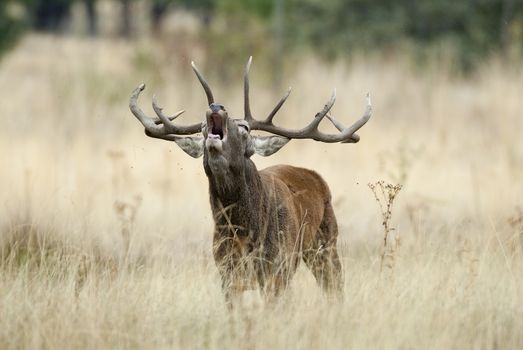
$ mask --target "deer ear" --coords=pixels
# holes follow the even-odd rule
[[[275,153],[281,149],[285,145],[291,140],[287,138],[280,136],[252,136],[252,145],[253,143],[255,153],[262,156],[269,156]]]
[[[173,140],[183,151],[189,155],[194,158],[198,158],[202,156],[204,152],[204,137],[174,137]]]

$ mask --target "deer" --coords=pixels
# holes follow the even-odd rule
[[[158,118],[150,118],[138,107],[137,99],[146,86],[142,83],[132,92],[129,105],[131,111],[145,129],[145,134],[150,137],[174,142],[186,153],[195,159],[203,156],[203,167],[208,180],[210,204],[214,221],[213,244],[212,253],[221,278],[221,283],[225,301],[230,306],[245,290],[258,290],[269,299],[275,299],[286,289],[302,260],[310,270],[321,290],[330,295],[336,295],[342,298],[344,281],[341,261],[337,249],[338,228],[329,187],[320,175],[314,171],[289,165],[275,165],[259,171],[251,158],[254,154],[266,157],[276,153],[292,139],[308,139],[329,143],[357,143],[360,139],[356,132],[370,119],[372,110],[369,93],[366,98],[366,106],[363,116],[349,127],[345,127],[329,113],[336,100],[336,89],[322,110],[316,114],[310,124],[298,130],[294,130],[276,126],[272,120],[290,95],[291,87],[264,120],[255,119],[251,113],[249,93],[249,74],[252,61],[250,56],[244,71],[244,118],[234,118],[230,116],[224,105],[215,101],[211,88],[193,62],[191,66],[207,97],[208,107],[203,121],[192,125],[182,125],[172,122],[184,112],[184,109],[168,117],[159,105],[156,97],[152,97],[152,107]],[[339,133],[330,134],[319,131],[320,122],[326,118],[331,122]],[[255,135],[250,133],[255,130],[264,132],[270,135]]]

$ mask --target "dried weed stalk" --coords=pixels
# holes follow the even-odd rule
[[[384,231],[383,242],[380,266],[380,272],[382,271],[385,264],[391,271],[393,269],[395,261],[395,253],[400,245],[400,237],[396,234],[393,238],[395,243],[391,243],[391,238],[395,229],[390,226],[390,222],[392,217],[392,210],[394,201],[402,187],[402,186],[398,184],[394,185],[383,181],[379,181],[375,183],[369,183],[368,185],[374,195],[375,199],[379,206],[382,219],[382,224]]]
[[[132,229],[134,225],[137,213],[142,201],[142,197],[138,195],[135,195],[132,201],[127,202],[119,200],[115,200],[114,205],[114,209],[118,219],[120,223],[120,231],[124,246],[127,254],[129,253],[131,236]]]
[[[466,289],[470,289],[473,285],[479,273],[479,258],[478,254],[473,247],[472,243],[469,239],[465,239],[460,250],[458,251],[458,255],[461,262],[465,266],[468,278],[464,281]]]
[[[129,167],[125,160],[125,153],[120,151],[114,150],[108,152],[108,156],[112,164],[113,173],[112,177],[112,181],[114,197],[113,207],[120,226],[120,234],[122,238],[124,249],[124,257],[127,260],[129,254],[131,242],[131,235],[132,231],[138,211],[141,205],[142,199],[141,195],[137,194],[126,200],[129,196],[127,189],[132,187],[131,185],[128,171]]]
[[[523,210],[520,206],[516,208],[516,213],[507,220],[509,225],[514,232],[510,241],[510,247],[513,255],[519,251],[523,251]]]

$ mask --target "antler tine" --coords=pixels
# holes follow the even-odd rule
[[[346,129],[347,131],[344,130],[341,132],[351,136],[347,139],[341,142],[344,143],[356,143],[361,139],[355,132],[365,125],[370,118],[372,114],[372,107],[371,102],[370,93],[366,93],[366,108],[363,116],[352,125]]]
[[[272,124],[272,121],[277,112],[278,112],[289,96],[291,92],[291,87],[289,87],[286,93],[280,100],[278,103],[270,113],[265,120],[265,123]]]
[[[318,113],[310,124],[299,130],[292,130],[278,127],[272,124],[272,117],[261,122],[257,121],[250,127],[254,130],[261,130],[265,131],[292,139],[301,139],[310,138],[318,141],[330,143],[354,143],[359,141],[359,136],[354,134],[370,119],[372,113],[372,109],[369,94],[367,94],[367,103],[364,115],[352,125],[346,128],[332,117],[329,112],[335,102],[336,96],[336,91],[335,89],[329,101],[325,105],[323,109]],[[319,131],[318,126],[325,116],[329,119],[340,132],[339,134],[327,134]]]
[[[166,126],[167,127],[176,127],[170,122],[185,112],[185,110],[181,110],[175,113],[173,116],[169,117],[164,114],[163,113],[163,108],[159,106],[158,101],[156,95],[153,95],[152,100],[152,106],[160,121],[156,124],[162,124]]]
[[[250,86],[249,77],[250,69],[252,62],[252,56],[250,56],[248,61],[245,67],[244,76],[244,119],[250,124],[255,126],[261,124],[272,124],[272,121],[275,115],[279,110],[290,95],[291,90],[290,86],[287,92],[280,100],[264,121],[259,121],[254,119],[251,112],[250,107],[250,101],[249,92]]]
[[[329,113],[326,114],[326,116],[331,122],[341,133],[341,135],[349,135],[351,136],[339,142],[342,143],[355,143],[359,142],[360,138],[355,132],[361,128],[369,119],[372,113],[372,109],[370,97],[370,93],[367,93],[366,98],[366,109],[363,116],[352,125],[348,128],[344,127],[343,124],[338,121]]]
[[[345,128],[344,126],[331,115],[328,113],[326,116],[336,128],[338,130],[341,132],[343,132]],[[360,138],[359,135],[355,134],[354,134],[347,140],[341,141],[341,143],[355,143],[359,142]]]
[[[162,138],[169,134],[178,134],[183,135],[194,134],[200,132],[202,127],[202,123],[198,123],[187,126],[180,126],[172,124],[170,121],[181,115],[184,111],[177,112],[173,117],[168,117],[163,114],[162,108],[158,106],[156,99],[153,96],[153,108],[158,116],[160,121],[159,124],[157,120],[147,117],[143,111],[138,107],[137,100],[140,94],[145,88],[145,84],[141,84],[132,92],[129,103],[130,110],[145,128],[147,134],[153,137]]]
[[[327,119],[329,119],[336,128],[337,129],[341,132],[342,131],[346,128],[339,122],[329,113],[326,114]]]
[[[153,120],[147,117],[141,109],[137,106],[137,100],[140,94],[145,88],[145,84],[141,83],[136,89],[134,89],[131,95],[129,103],[129,107],[134,116],[136,117],[145,128],[147,133],[148,131],[152,135],[161,135],[163,130],[163,126],[156,125]]]
[[[193,60],[191,63],[192,68],[200,82],[206,94],[208,100],[208,104],[210,105],[214,102],[214,98],[211,90],[208,84],[199,71],[196,66]]]
[[[250,87],[249,80],[249,76],[250,68],[252,61],[252,56],[250,56],[247,63],[245,67],[244,76],[244,118],[247,122],[251,122],[253,119],[252,114],[250,108],[249,89]]]
[[[181,114],[186,111],[178,111],[180,112],[176,112],[175,115],[171,116],[168,117],[169,121],[171,121],[175,119]],[[162,120],[161,120],[157,117],[155,118],[153,118],[154,123],[157,125],[163,124]]]
[[[329,100],[321,111],[315,115],[315,117],[311,123],[304,129],[308,130],[313,131],[318,131],[318,127],[320,123],[323,119],[328,113],[333,106],[336,100],[336,89],[334,89],[332,94]]]

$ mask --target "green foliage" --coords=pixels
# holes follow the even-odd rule
[[[267,19],[271,17],[272,13],[274,0],[247,0],[243,1],[233,0],[217,0],[216,3],[218,8],[224,13],[232,14],[237,13],[243,15],[247,15],[256,16]]]
[[[211,13],[216,9],[220,9],[220,11],[226,11],[231,14],[238,13],[247,14],[257,16],[261,16],[268,19],[272,14],[273,0],[243,0],[245,1],[237,0],[153,0],[154,3],[158,5],[179,5],[193,11]]]
[[[0,4],[0,55],[3,53],[13,45],[22,33],[24,26],[23,20],[16,18],[12,15],[8,13],[8,4],[3,1]]]
[[[523,7],[521,7],[504,20],[503,7],[506,1],[484,0],[462,2],[450,0],[431,1],[427,0],[414,2],[409,18],[406,35],[417,43],[425,46],[440,42],[451,43],[458,54],[464,68],[472,66],[478,60],[494,51],[503,49],[502,37],[505,29],[503,22],[523,19]]]
[[[30,14],[31,22],[32,26],[37,29],[42,30],[59,31],[62,27],[69,15],[71,5],[77,0],[21,0],[21,2],[25,4]]]
[[[342,56],[348,56],[355,53],[381,52],[385,53],[407,47],[422,60],[437,53],[451,54],[461,68],[469,69],[477,62],[494,52],[504,52],[513,47],[520,48],[523,44],[523,1],[513,0],[474,0],[466,1],[444,0],[399,0],[395,1],[381,0],[236,0],[155,0],[182,5],[188,10],[204,13],[214,55],[230,58],[238,55],[244,57],[247,50],[256,51],[262,44],[264,52],[281,49],[275,42],[284,43],[285,51],[308,46],[322,57],[330,60]],[[275,30],[276,3],[283,2],[283,30]]]
[[[326,58],[332,58],[357,51],[387,50],[405,42],[412,42],[422,52],[426,49],[443,44],[455,52],[465,68],[496,50],[506,50],[511,46],[522,47],[523,37],[518,29],[523,22],[523,2],[514,0],[482,0],[466,1],[444,0],[400,0],[396,1],[378,0],[369,1],[361,0],[287,0],[287,17],[288,35],[291,42],[309,45]]]
[[[304,47],[311,48],[322,57],[328,59],[351,55],[357,52],[388,52],[408,47],[421,59],[432,56],[442,50],[453,55],[461,68],[471,68],[477,62],[494,52],[523,51],[523,0],[469,0],[465,1],[447,0],[269,0],[150,0],[153,16],[161,17],[169,7],[173,8],[182,7],[198,15],[202,20],[203,27],[202,38],[217,60],[243,59],[251,53],[260,53],[274,57],[279,50],[288,53],[294,49]],[[25,7],[32,26],[44,30],[60,30],[73,2],[86,0],[9,0]],[[7,48],[19,34],[23,23],[12,19],[6,14],[7,2],[3,0],[0,4],[0,51]]]

